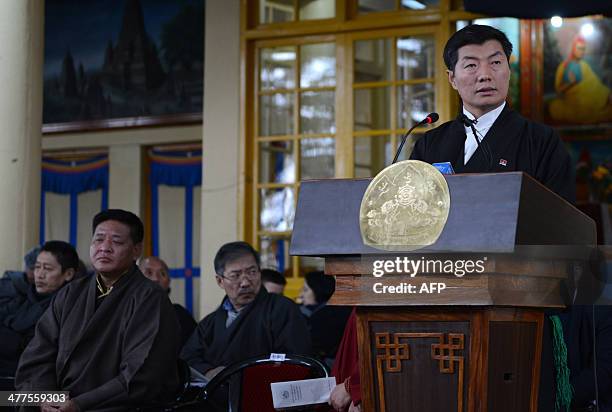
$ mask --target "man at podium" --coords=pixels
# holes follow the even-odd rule
[[[510,71],[509,60],[512,50],[512,45],[504,33],[492,27],[483,25],[469,25],[453,34],[446,44],[443,57],[447,68],[448,80],[461,97],[462,109],[456,118],[426,133],[415,145],[411,158],[429,163],[450,162],[457,173],[472,173],[524,171],[570,202],[575,202],[575,178],[569,155],[555,131],[550,127],[528,120],[512,109],[506,101],[509,87]]]
[[[492,27],[480,25],[469,25],[452,35],[444,48],[444,56],[449,82],[461,97],[462,107],[457,118],[426,133],[415,145],[411,159],[434,163],[450,162],[457,173],[474,173],[522,171],[530,175],[569,202],[575,201],[575,180],[570,158],[561,141],[552,128],[526,119],[510,108],[506,101],[509,85],[510,71],[509,62],[512,46],[504,33]],[[573,305],[564,310],[546,313],[544,324],[538,408],[542,412],[571,410],[576,411],[594,410],[595,399],[599,397],[599,411],[608,411],[612,402],[612,314],[609,307],[586,305]],[[343,410],[361,401],[350,393],[342,381],[332,392],[331,403],[338,410]],[[345,339],[342,345],[351,346],[356,354],[357,339]],[[350,364],[338,375],[351,376]],[[345,352],[347,348],[341,347],[339,353]]]
[[[429,163],[450,162],[457,173],[476,173],[522,171],[530,175],[572,204],[575,200],[575,178],[569,155],[555,131],[550,127],[528,120],[510,108],[506,100],[508,94],[510,71],[509,62],[512,46],[504,33],[490,26],[469,25],[453,34],[445,46],[444,56],[449,82],[461,97],[462,107],[457,118],[427,132],[415,145],[411,158]],[[610,307],[574,305],[561,312],[547,314],[544,329],[539,400],[539,411],[566,410],[571,402],[572,410],[593,410],[597,385],[600,411],[612,407],[612,314]],[[569,381],[563,382],[558,372],[564,369],[569,371]],[[553,349],[553,341],[564,341],[563,349]],[[594,364],[594,338],[596,343],[597,373]],[[566,356],[560,356],[558,352],[566,352]]]

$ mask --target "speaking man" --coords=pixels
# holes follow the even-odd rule
[[[429,163],[450,162],[457,173],[524,171],[570,202],[575,201],[575,181],[573,168],[569,155],[555,131],[550,127],[528,120],[512,109],[506,101],[509,87],[510,73],[509,59],[512,51],[512,45],[504,33],[492,27],[483,25],[469,25],[453,34],[446,44],[443,55],[450,84],[458,92],[462,102],[462,109],[456,118],[426,133],[415,145],[410,159],[422,160]]]

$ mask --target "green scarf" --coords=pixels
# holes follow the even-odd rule
[[[552,324],[553,352],[553,357],[556,374],[556,385],[555,412],[569,412],[573,394],[573,389],[570,383],[570,373],[567,362],[567,348],[564,340],[562,324],[558,315],[553,315],[549,317]]]

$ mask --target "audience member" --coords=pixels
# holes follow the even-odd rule
[[[146,277],[160,285],[169,295],[170,292],[170,286],[171,280],[169,274],[169,269],[166,263],[160,257],[150,256],[140,260],[139,267],[142,272]],[[175,302],[173,305],[181,330],[181,348],[185,344],[195,329],[197,325],[191,314],[181,305]]]
[[[41,249],[41,246],[35,246],[27,252],[24,258],[24,267],[26,276],[28,283],[33,284],[34,282],[34,271],[37,257]]]
[[[306,323],[295,303],[283,296],[268,293],[261,285],[260,262],[259,255],[247,242],[232,242],[222,246],[215,256],[214,263],[217,284],[225,291],[226,295],[218,309],[203,319],[183,349],[181,356],[194,368],[201,372],[209,380],[228,365],[252,357],[275,353],[310,354],[311,346]]]
[[[15,298],[15,296],[27,294],[32,285],[27,280],[25,272],[19,271],[14,271],[10,270],[5,272],[0,280],[0,305],[3,305]]]
[[[285,277],[279,272],[275,270],[271,269],[262,269],[261,272],[261,278],[263,285],[268,292],[269,293],[273,293],[283,295],[284,291],[287,281]]]
[[[26,288],[17,287],[13,297],[0,305],[0,340],[2,344],[2,351],[0,351],[0,376],[14,376],[20,355],[34,334],[34,329],[37,322],[49,305],[53,296],[62,286],[73,278],[78,267],[79,258],[76,251],[70,244],[62,241],[47,241],[39,250],[34,266],[34,283]]]
[[[30,286],[34,284],[34,268],[37,256],[40,250],[40,246],[36,246],[25,254],[24,259],[24,271],[19,271],[9,270],[5,272],[0,280],[0,305],[4,304],[13,299],[18,294],[26,294]]]
[[[347,322],[341,342],[339,346],[332,370],[332,374],[336,379],[337,384],[332,391],[329,402],[335,411],[346,411],[353,412],[361,409],[361,391],[357,336],[356,311],[357,310],[353,309]]]
[[[16,388],[23,391],[41,390],[70,392],[70,400],[56,405],[46,405],[43,410],[75,411],[82,410],[128,410],[173,399],[178,388],[178,371],[179,327],[167,294],[141,274],[135,263],[141,253],[144,229],[141,220],[130,212],[115,209],[101,212],[93,218],[93,236],[90,248],[90,257],[97,275],[72,281],[58,292],[53,301],[36,326],[35,335],[21,357],[16,377]]]
[[[303,288],[299,298],[302,303],[300,309],[307,320],[311,336],[313,349],[313,354],[321,359],[329,366],[331,366],[340,342],[344,328],[351,311],[351,308],[327,305],[327,301],[331,298],[335,290],[335,280],[333,276],[328,276],[320,271],[314,271],[306,274]]]
[[[301,303],[300,310],[306,317],[310,317],[315,312],[325,306],[326,303],[333,294],[335,290],[335,279],[331,276],[327,276],[321,271],[314,271],[306,274],[302,290],[297,301]]]

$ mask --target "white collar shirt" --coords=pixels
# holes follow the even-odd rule
[[[489,130],[500,114],[507,103],[504,101],[499,107],[486,113],[477,119],[477,123],[473,124],[479,136],[481,143],[486,136]],[[478,144],[472,131],[471,127],[465,126],[466,138],[464,148],[464,163],[466,165],[478,147]],[[463,110],[463,114],[471,120],[475,120],[475,116],[467,110],[464,105]]]

